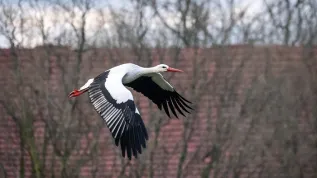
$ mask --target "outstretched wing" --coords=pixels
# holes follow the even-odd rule
[[[131,155],[137,158],[137,154],[142,152],[141,146],[146,149],[146,140],[148,140],[148,136],[147,131],[133,100],[133,97],[130,91],[124,86],[119,78],[114,75],[111,75],[111,71],[106,71],[95,78],[91,84],[88,91],[90,100],[93,105],[95,109],[100,115],[103,119],[110,130],[117,146],[120,144],[122,152],[124,158],[126,153],[128,157],[131,161]]]
[[[138,92],[142,93],[142,94],[150,99],[157,105],[160,110],[162,110],[162,106],[167,114],[170,118],[169,108],[171,110],[174,115],[178,118],[176,111],[176,110],[185,117],[184,112],[190,113],[189,109],[192,109],[189,105],[191,102],[186,99],[179,94],[177,92],[164,78],[161,74],[157,73],[152,73],[154,74],[150,74],[142,76],[131,82],[126,84],[125,85],[132,88]]]

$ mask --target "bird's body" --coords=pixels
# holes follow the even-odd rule
[[[125,87],[130,87],[146,96],[156,104],[160,110],[164,109],[167,115],[170,117],[169,110],[177,117],[176,111],[185,116],[184,111],[189,113],[188,110],[192,109],[188,104],[190,102],[177,93],[175,89],[169,84],[159,72],[181,72],[181,70],[175,69],[163,64],[154,67],[148,68],[141,67],[135,64],[127,63],[112,68],[102,73],[96,77],[87,81],[79,90],[75,90],[68,96],[73,97],[78,96],[88,91],[89,98],[95,109],[103,119],[110,130],[117,146],[118,146],[120,142],[123,157],[127,154],[129,159],[131,159],[131,155],[137,156],[138,153],[142,153],[141,145],[145,149],[148,138],[147,131],[142,120],[139,112],[134,102],[132,93]]]

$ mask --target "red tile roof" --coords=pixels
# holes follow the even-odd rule
[[[258,151],[250,154],[257,154],[252,160],[248,157],[236,165],[237,149],[243,149],[245,135],[233,136],[233,140],[224,141],[231,135],[213,136],[217,134],[228,132],[225,128],[217,128],[223,118],[236,119],[241,116],[239,108],[244,99],[244,94],[254,79],[260,79],[264,75],[266,63],[269,59],[273,75],[298,75],[292,71],[286,70],[290,67],[303,70],[302,56],[306,53],[302,47],[236,45],[236,46],[215,47],[206,49],[148,49],[139,54],[135,51],[127,48],[97,49],[92,49],[85,52],[80,65],[77,66],[77,53],[69,48],[59,48],[50,46],[31,49],[18,49],[16,59],[8,49],[2,49],[0,55],[0,81],[3,87],[4,94],[0,95],[1,100],[5,102],[5,106],[0,107],[1,118],[0,123],[0,166],[4,167],[7,177],[17,177],[21,168],[21,157],[25,158],[23,166],[26,178],[34,174],[32,159],[44,160],[43,176],[48,177],[53,175],[57,177],[80,175],[82,177],[117,177],[124,174],[130,177],[176,177],[182,171],[179,177],[199,177],[208,171],[211,175],[217,172],[218,176],[209,177],[232,177],[237,168],[231,166],[242,166],[240,175],[255,177],[261,172],[262,168],[273,171],[275,177],[286,176],[280,167],[279,155],[284,153],[277,147],[277,153],[263,156]],[[71,102],[77,102],[72,109],[67,96],[68,92],[82,84],[88,79],[111,67],[126,62],[131,62],[144,66],[150,66],[162,63],[187,71],[180,74],[164,74],[178,91],[194,102],[196,111],[187,118],[175,119],[169,119],[142,95],[133,91],[134,97],[150,134],[150,138],[147,148],[138,160],[127,161],[121,159],[120,149],[114,146],[108,130],[102,123],[99,117],[90,104],[87,97],[83,96]],[[304,167],[305,177],[316,177],[316,158],[312,159],[316,152],[310,148],[302,148],[298,155],[303,157],[299,164]],[[229,85],[235,87],[225,96],[236,97],[233,103],[227,102],[223,105],[221,96],[227,91],[226,79],[231,79],[242,73],[238,83]],[[216,168],[208,167],[208,163],[217,159],[212,151],[217,151],[214,142],[220,142],[220,160]],[[253,144],[256,150],[262,142],[262,136],[253,131],[253,135],[247,144]],[[236,123],[237,133],[250,128],[249,120],[245,119]],[[309,129],[306,121],[300,124],[299,131],[307,135],[317,132]],[[21,131],[13,119],[25,124],[31,120],[30,130]],[[21,71],[21,83],[16,82],[15,68],[16,64]],[[27,138],[25,147],[21,148],[20,133]],[[74,84],[76,70],[79,70],[79,84]],[[63,160],[61,155],[67,155],[65,170],[63,170]],[[241,72],[235,73],[240,65],[245,62]],[[313,56],[316,60],[317,49],[313,49]],[[211,81],[210,85],[204,86],[207,81]],[[225,114],[220,108],[227,108]],[[41,154],[33,154],[34,149]],[[182,165],[178,164],[183,161]]]

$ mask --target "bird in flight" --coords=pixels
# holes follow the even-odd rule
[[[88,92],[89,97],[92,104],[101,117],[105,122],[111,133],[117,147],[120,143],[123,158],[127,153],[127,157],[131,160],[132,155],[137,159],[137,155],[142,153],[142,148],[140,147],[146,148],[146,140],[148,140],[148,134],[142,119],[134,101],[132,93],[125,87],[129,87],[142,94],[154,102],[160,110],[164,109],[165,113],[170,117],[169,109],[178,118],[177,112],[185,117],[185,112],[190,113],[193,107],[189,106],[192,103],[186,99],[177,92],[172,85],[168,83],[160,73],[161,72],[182,72],[181,70],[170,67],[168,65],[162,64],[149,68],[141,67],[131,63],[127,63],[112,68],[102,73],[96,77],[88,80],[80,89],[73,90],[69,95],[69,97],[76,97],[86,92]]]

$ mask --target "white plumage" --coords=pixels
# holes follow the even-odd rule
[[[76,97],[87,91],[91,102],[95,109],[103,119],[110,130],[117,146],[120,144],[123,158],[127,154],[128,158],[131,159],[132,155],[136,157],[143,152],[141,147],[146,148],[146,140],[148,140],[148,134],[140,115],[139,111],[135,105],[132,93],[125,87],[130,87],[146,96],[156,104],[161,111],[163,108],[167,115],[170,117],[169,109],[177,118],[177,112],[185,116],[184,112],[190,113],[189,110],[192,109],[188,104],[192,103],[177,93],[175,89],[169,84],[159,72],[182,72],[181,70],[172,68],[164,64],[162,64],[149,68],[145,68],[134,64],[129,63],[117,66],[102,73],[98,76],[92,79],[89,79],[79,90],[75,90],[70,93],[68,97]]]
[[[118,104],[125,102],[130,99],[131,100],[133,100],[133,97],[131,93],[127,88],[123,86],[122,79],[126,73],[126,71],[119,68],[116,68],[117,70],[110,71],[104,85],[105,85],[105,87],[108,91],[113,99],[117,101],[115,102]]]

